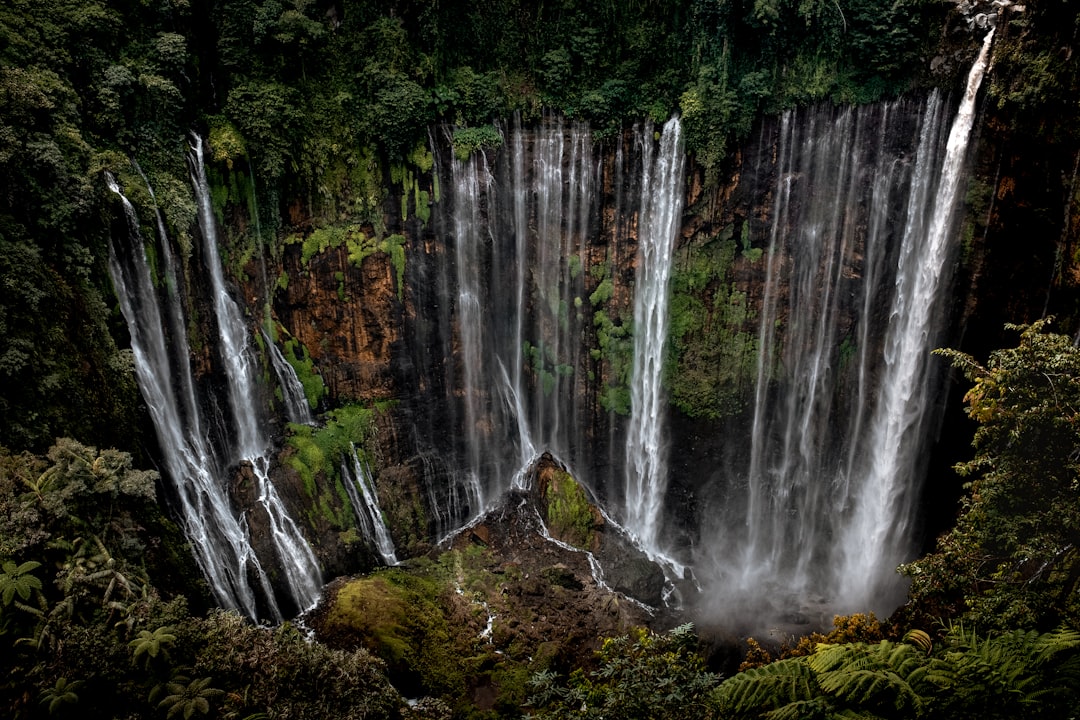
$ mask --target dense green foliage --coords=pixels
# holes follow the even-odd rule
[[[290,433],[286,441],[289,448],[283,455],[284,463],[298,474],[308,497],[308,523],[316,530],[326,525],[347,533],[356,528],[355,511],[344,484],[352,480],[341,473],[342,462],[352,467],[354,452],[365,458],[364,444],[372,436],[375,410],[359,405],[346,405],[326,413],[322,427],[297,424],[289,424]],[[349,540],[358,539],[354,531],[347,536]]]
[[[369,577],[352,580],[338,589],[329,615],[320,621],[320,632],[332,645],[346,647],[368,647],[385,661],[396,687],[409,696],[429,694],[456,698],[464,693],[465,680],[456,650],[452,630],[438,600],[442,585],[431,578],[391,568]]]
[[[738,254],[733,224],[698,246],[687,246],[676,257],[673,264],[669,356],[665,369],[665,377],[674,405],[689,416],[714,419],[740,412],[757,378],[758,337],[754,314],[748,306],[747,295],[732,282],[731,270],[736,262],[757,262],[762,250],[746,248]]]
[[[90,719],[124,717],[242,717],[323,718],[400,717],[403,701],[387,682],[382,663],[363,651],[338,651],[310,642],[288,623],[275,630],[254,626],[233,613],[215,612],[203,618],[188,611],[189,600],[205,605],[195,564],[177,529],[162,516],[155,492],[156,472],[133,469],[129,455],[111,449],[102,451],[62,438],[44,457],[0,451],[0,715],[14,719],[75,715]]]
[[[1027,326],[1010,326],[1021,333],[1018,346],[994,351],[985,366],[963,352],[942,351],[974,384],[966,396],[968,415],[979,424],[974,437],[975,457],[957,467],[960,474],[971,478],[956,527],[939,539],[937,552],[902,568],[913,579],[911,609],[944,617],[965,617],[982,628],[1051,627],[1064,620],[1080,623],[1080,403],[1080,351],[1069,337],[1047,332],[1050,319]]]
[[[936,647],[924,632],[913,631],[905,642],[882,640],[877,643],[820,644],[814,654],[790,658],[740,673],[721,684],[714,697],[719,718],[868,718],[975,718],[1066,717],[1080,699],[1080,633],[1064,630],[1039,635],[1036,631],[1016,631],[984,639],[956,625]]]
[[[329,650],[285,626],[271,632],[226,613],[191,615],[206,601],[192,559],[156,501],[154,473],[133,469],[129,454],[54,439],[65,434],[138,453],[150,440],[107,270],[110,235],[127,232],[101,174],[112,170],[151,227],[156,206],[185,263],[192,261],[195,209],[184,160],[189,131],[209,136],[214,209],[226,230],[222,252],[229,272],[242,279],[262,253],[279,255],[286,235],[300,241],[303,267],[327,247],[344,244],[355,266],[375,251],[390,255],[399,300],[404,301],[406,238],[386,220],[387,188],[401,186],[400,219],[423,221],[439,189],[419,182],[433,167],[426,145],[431,125],[449,122],[458,155],[499,146],[497,121],[516,111],[528,122],[547,109],[589,121],[601,140],[631,120],[682,114],[689,149],[713,179],[761,113],[818,100],[861,102],[905,91],[923,79],[948,4],[919,0],[725,0],[435,3],[308,0],[173,0],[167,3],[91,0],[8,0],[0,6],[0,442],[0,504],[0,707],[10,717],[60,715],[156,717],[393,717],[404,713],[377,660],[363,651]],[[976,384],[967,401],[979,429],[974,459],[961,468],[973,481],[957,528],[942,538],[938,552],[907,567],[919,615],[966,618],[1003,633],[983,640],[956,628],[931,650],[903,643],[841,644],[736,677],[715,694],[686,627],[662,637],[643,633],[606,642],[594,670],[536,677],[533,702],[540,716],[812,715],[979,717],[1056,714],[1076,703],[1076,636],[1034,633],[1080,617],[1080,531],[1077,465],[1078,355],[1069,338],[1047,334],[1042,323],[1022,330],[1020,347],[995,353],[985,367],[965,355],[950,355]],[[670,382],[674,400],[686,414],[711,419],[735,412],[754,354],[747,297],[730,284],[730,266],[757,260],[726,228],[675,268]],[[442,564],[435,581],[393,573],[358,586],[356,603],[370,611],[348,621],[413,686],[464,702],[470,672],[498,679],[498,713],[516,714],[531,660],[498,666],[493,650],[453,644],[441,600],[463,573]],[[995,108],[1026,132],[1058,140],[1076,133],[1075,9],[1064,0],[1038,0],[1004,32],[989,90]],[[326,428],[293,427],[286,462],[314,499],[311,521],[346,528],[352,521],[338,469],[342,455],[371,435],[370,410],[351,405],[328,414]],[[592,305],[596,366],[607,381],[599,399],[607,410],[628,413],[632,323],[611,306],[611,270],[599,265]],[[565,485],[551,500],[549,520],[590,541],[584,496]],[[326,391],[307,351],[288,338],[283,352],[297,370],[312,409],[323,407]],[[155,188],[152,202],[133,158]]]
[[[593,671],[575,670],[564,683],[557,673],[546,671],[535,674],[530,681],[530,705],[539,709],[532,717],[551,719],[616,717],[630,719],[664,718],[694,720],[711,716],[706,701],[708,692],[720,679],[705,669],[703,659],[697,651],[697,637],[691,624],[678,627],[664,635],[641,630],[630,635],[606,639],[597,654],[598,667]]]

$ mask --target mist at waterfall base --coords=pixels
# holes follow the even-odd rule
[[[587,125],[551,116],[529,129],[517,119],[502,127],[502,149],[456,158],[445,139],[433,137],[434,173],[444,190],[433,208],[431,233],[441,251],[412,250],[408,260],[415,317],[408,318],[402,368],[443,395],[441,413],[410,412],[434,541],[460,528],[522,483],[540,453],[552,453],[685,590],[682,599],[704,619],[760,629],[785,617],[806,616],[821,626],[832,612],[892,611],[904,592],[894,567],[909,557],[937,386],[929,351],[939,344],[953,252],[952,219],[988,37],[955,120],[939,94],[852,109],[824,107],[789,112],[763,127],[757,148],[744,157],[737,197],[746,218],[745,244],[764,252],[745,268],[755,292],[756,361],[744,394],[746,405],[707,439],[667,432],[673,416],[664,391],[670,274],[687,190],[680,123],[675,117],[659,129],[646,121],[604,143],[594,142]],[[166,282],[155,288],[135,211],[112,182],[124,205],[130,236],[113,240],[110,268],[131,334],[140,388],[150,409],[184,528],[218,603],[253,617],[280,620],[317,602],[322,582],[318,561],[273,487],[264,374],[256,373],[255,326],[232,297],[220,265],[200,141],[196,137],[190,161],[199,217],[216,342],[213,354],[225,377],[216,423],[207,422],[190,365],[184,310],[163,229],[158,240]],[[359,521],[387,565],[398,561],[379,510],[370,468],[357,456],[340,459]],[[313,422],[294,374],[273,347],[262,361],[280,384],[289,421]],[[258,492],[254,509],[234,509],[225,477],[237,464],[249,467]],[[712,464],[699,465],[687,442],[708,442]],[[252,538],[249,519],[257,518],[267,537]]]
[[[764,622],[825,626],[832,614],[873,611],[884,617],[903,601],[907,584],[894,570],[911,557],[916,541],[917,507],[930,439],[941,413],[942,377],[930,354],[942,338],[956,245],[956,209],[974,116],[975,100],[988,60],[992,31],[985,38],[954,119],[949,123],[947,103],[935,91],[924,103],[907,100],[852,109],[820,108],[783,114],[773,142],[761,146],[752,172],[774,179],[758,343],[757,376],[749,437],[741,468],[716,475],[699,493],[700,538],[693,565],[703,582],[709,615],[746,628],[760,628]]]

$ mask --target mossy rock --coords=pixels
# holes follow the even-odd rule
[[[595,507],[590,503],[583,487],[565,470],[553,469],[542,474],[541,486],[545,522],[552,537],[581,549],[592,549],[595,542],[595,529],[601,524],[598,520],[599,514]]]
[[[440,584],[394,568],[365,577],[346,581],[333,592],[328,608],[315,622],[318,638],[330,646],[348,649],[363,646],[386,662],[390,681],[406,696],[460,696],[465,689],[465,680],[451,628],[443,608],[438,601]]]
[[[584,589],[584,585],[574,574],[570,569],[563,565],[556,565],[541,570],[541,577],[554,586],[575,591],[580,591]]]

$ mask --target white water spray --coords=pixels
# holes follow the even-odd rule
[[[822,107],[784,113],[777,144],[766,141],[760,150],[775,167],[764,267],[764,294],[760,310],[755,395],[745,475],[725,476],[703,513],[702,544],[695,559],[699,576],[709,576],[718,611],[754,627],[777,619],[769,611],[815,617],[807,622],[826,622],[830,613],[863,611],[890,612],[903,595],[903,583],[893,570],[910,552],[912,522],[932,416],[934,372],[929,359],[942,325],[941,298],[950,281],[954,216],[978,86],[990,49],[987,37],[950,132],[946,104],[935,91],[924,104],[907,100],[849,109]]]
[[[895,566],[904,560],[915,499],[911,492],[916,461],[912,456],[912,435],[924,424],[928,403],[928,363],[934,340],[933,323],[939,290],[945,282],[958,196],[975,114],[975,102],[989,59],[994,29],[986,34],[979,54],[969,73],[964,94],[949,134],[928,225],[924,231],[904,238],[896,279],[896,292],[885,349],[886,364],[878,407],[872,427],[874,456],[847,525],[841,563],[842,593],[847,598],[868,602],[870,597],[860,597],[860,591],[873,593],[878,589],[856,580]]]
[[[282,395],[282,399],[288,420],[294,424],[315,425],[314,419],[303,387],[293,367],[274,343],[268,334],[264,332],[263,337]]]
[[[665,124],[661,138],[659,155],[653,160],[650,133],[646,130],[642,161],[641,202],[638,220],[638,263],[634,307],[634,355],[631,382],[631,413],[626,448],[626,525],[650,556],[657,555],[661,514],[668,478],[664,430],[667,401],[662,387],[664,352],[668,328],[669,279],[675,239],[680,226],[684,196],[684,154],[679,119],[673,118]]]
[[[373,545],[380,557],[387,566],[398,565],[395,548],[384,520],[369,467],[355,446],[350,442],[351,470],[347,457],[342,457],[342,476],[357,518],[366,536]]]
[[[217,462],[204,434],[187,355],[187,337],[175,285],[176,275],[164,230],[160,227],[170,324],[163,323],[136,213],[111,175],[106,174],[107,185],[122,200],[129,229],[128,245],[110,242],[109,268],[119,302],[130,333],[138,383],[152,418],[163,457],[167,479],[172,483],[186,537],[219,605],[258,617],[258,600],[249,578],[255,578],[268,614],[275,620],[282,619],[267,576],[252,549],[245,524],[232,511]],[[171,346],[168,341],[169,332],[173,333]]]
[[[287,582],[287,589],[299,610],[306,610],[317,604],[322,586],[322,578],[316,557],[289,515],[268,476],[269,441],[264,435],[261,423],[262,414],[256,404],[256,370],[248,345],[247,330],[238,305],[230,297],[225,285],[217,243],[217,235],[204,163],[202,139],[195,135],[190,159],[192,183],[196,194],[199,224],[204,241],[204,260],[210,275],[221,354],[228,380],[228,396],[236,433],[233,461],[245,461],[250,463],[257,486],[258,501],[269,522],[271,539]]]

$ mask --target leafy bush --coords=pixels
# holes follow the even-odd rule
[[[534,674],[529,683],[531,695],[527,704],[537,709],[532,717],[543,719],[616,717],[629,719],[664,718],[694,720],[713,717],[707,694],[720,681],[718,676],[705,670],[704,661],[697,651],[697,637],[691,624],[684,624],[663,635],[641,629],[630,635],[606,639],[597,654],[599,668],[591,671],[576,670],[564,681],[556,672],[544,671]]]
[[[466,161],[471,154],[483,148],[494,149],[501,147],[503,140],[502,136],[494,126],[488,125],[460,128],[455,129],[453,136],[454,155],[461,161]]]
[[[912,580],[908,612],[963,618],[985,628],[1042,627],[1064,621],[1080,623],[1080,454],[1080,426],[1076,421],[1076,408],[1080,407],[1080,351],[1068,336],[1047,332],[1051,318],[1028,325],[1006,327],[1020,332],[1019,345],[992,352],[985,366],[969,355],[953,350],[939,350],[974,384],[965,396],[968,416],[980,424],[973,439],[975,457],[956,466],[959,475],[972,478],[956,527],[939,539],[937,551],[901,568]]]
[[[319,635],[329,646],[343,648],[363,647],[385,661],[391,682],[408,696],[428,695],[458,697],[463,693],[465,685],[461,660],[456,653],[454,634],[443,609],[437,601],[440,585],[428,578],[396,569],[389,569],[367,577],[349,581],[335,591],[327,614],[318,621]]]

